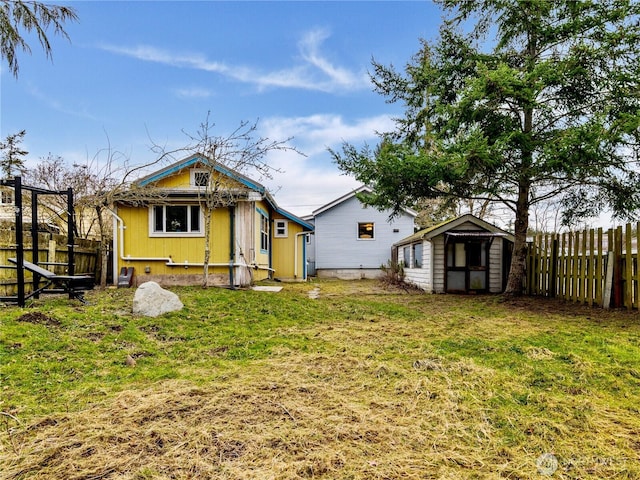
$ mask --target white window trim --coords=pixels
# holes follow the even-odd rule
[[[424,242],[417,242],[412,244],[411,245],[411,254],[410,252],[411,260],[411,268],[422,269],[424,265]],[[420,258],[418,259],[416,255],[416,246],[420,246]],[[415,264],[419,261],[420,265]]]
[[[288,221],[284,219],[278,219],[274,220],[274,238],[288,238]],[[278,230],[280,230],[283,229],[285,233],[281,234],[278,234]],[[283,224],[280,227],[279,224]]]
[[[207,185],[196,185],[195,178],[198,173],[205,173],[209,175],[211,175],[210,171],[206,169],[202,169],[194,168],[190,170],[190,186],[196,188],[203,189],[207,187]]]
[[[0,204],[3,205],[14,205],[15,203],[15,199],[13,190],[5,189],[4,188],[0,190]],[[4,201],[5,197],[6,198],[10,200],[9,202]]]
[[[173,204],[169,205],[152,205],[148,207],[148,219],[149,237],[157,237],[173,238],[188,237],[204,237],[204,220],[203,209],[199,207],[200,226],[201,230],[197,232],[159,232],[155,231],[155,227],[154,208],[160,206],[164,208],[168,206],[185,206],[189,207],[194,206],[198,206],[200,205],[188,204]]]
[[[356,227],[356,239],[359,241],[375,241],[376,237],[375,228],[375,222],[369,221],[365,221],[361,222],[357,222]],[[371,224],[373,228],[373,234],[371,238],[364,238],[360,237],[360,225],[362,224]]]
[[[261,209],[257,209],[260,216],[260,249],[261,253],[268,253],[270,248],[269,227],[269,220],[268,215],[265,214]],[[263,239],[266,244],[266,248],[263,248]]]

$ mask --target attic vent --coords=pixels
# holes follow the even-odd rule
[[[209,177],[210,172],[203,170],[192,170],[191,182],[193,186],[201,187],[205,187],[208,185]]]

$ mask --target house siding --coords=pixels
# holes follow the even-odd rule
[[[433,292],[433,278],[432,274],[433,270],[433,255],[431,242],[427,241],[421,240],[423,246],[422,263],[422,268],[405,267],[405,281],[422,289],[428,292]],[[402,259],[402,250],[404,246],[398,247],[398,258]],[[413,258],[411,258],[411,263],[413,266]],[[413,249],[411,249],[412,254],[413,256]]]
[[[431,240],[434,255],[433,253],[433,291],[436,293],[445,293],[445,267],[446,261],[444,243],[444,235],[439,235]]]
[[[120,206],[116,212],[122,220],[125,228],[122,237],[124,241],[119,254],[125,257],[118,259],[118,269],[122,267],[134,267],[138,283],[152,278],[157,281],[160,276],[166,277],[178,275],[185,275],[185,282],[193,283],[196,276],[201,278],[203,271],[202,267],[195,264],[202,264],[204,256],[204,237],[149,237],[149,208],[136,208]],[[228,264],[229,224],[229,217],[221,210],[215,212],[212,219],[211,252],[210,264],[224,263]],[[210,266],[209,271],[212,276],[212,281],[217,282],[217,276],[224,283],[228,282],[228,267],[216,267]],[[194,264],[193,266],[168,266],[169,260],[179,264]],[[188,282],[186,276],[192,277]]]
[[[272,265],[275,257],[279,263],[277,268],[287,277],[294,277],[297,271],[304,275],[304,250],[298,251],[302,259],[294,264],[296,234],[311,227],[306,223],[278,207],[262,186],[243,176],[226,177],[227,172],[213,174],[221,176],[221,189],[232,188],[241,189],[247,198],[240,200],[232,207],[222,207],[214,210],[211,216],[208,268],[210,285],[224,285],[245,286],[271,277],[275,269]],[[201,223],[201,232],[157,234],[152,233],[153,206],[132,206],[124,203],[118,205],[114,222],[117,233],[114,243],[115,258],[114,267],[118,271],[123,267],[134,267],[134,285],[152,280],[165,285],[187,285],[200,284],[203,278],[205,241],[203,217]],[[162,205],[198,205],[197,187],[191,186],[192,167],[202,160],[196,157],[191,157],[144,178],[139,181],[141,185],[150,185],[173,194],[162,201]],[[271,225],[274,218],[280,215],[287,217],[291,239],[274,239]],[[265,234],[268,241],[264,243]]]
[[[323,270],[327,276],[379,275],[381,265],[387,265],[391,255],[391,245],[402,238],[413,233],[413,218],[405,213],[389,222],[388,213],[365,206],[354,196],[326,211],[315,216],[315,267],[320,277]],[[358,223],[374,222],[374,238],[370,240],[358,239]]]

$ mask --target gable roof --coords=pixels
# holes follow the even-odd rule
[[[325,212],[346,201],[354,197],[359,193],[365,192],[368,193],[372,193],[373,189],[365,185],[363,185],[336,199],[317,209],[312,212],[312,216],[314,217]],[[410,216],[415,217],[417,216],[417,212],[409,208],[403,208],[402,210]]]
[[[147,186],[153,183],[169,177],[189,167],[194,167],[199,164],[207,165],[216,171],[242,184],[251,189],[263,194],[267,192],[266,188],[261,184],[238,172],[216,162],[213,162],[208,158],[200,154],[194,154],[184,159],[176,162],[137,180],[135,183],[141,186]]]
[[[394,246],[399,246],[415,242],[419,240],[430,240],[439,235],[450,231],[468,222],[472,223],[495,236],[501,236],[513,242],[514,238],[512,234],[471,214],[465,214],[454,219],[446,221],[419,231],[410,236],[395,243]]]
[[[314,230],[313,225],[305,221],[293,214],[279,207],[272,195],[268,192],[267,188],[258,182],[232,169],[218,163],[212,161],[203,155],[199,154],[194,154],[184,159],[176,162],[137,180],[135,183],[141,186],[146,186],[171,176],[187,168],[194,167],[200,164],[206,165],[212,168],[219,173],[228,177],[236,181],[250,189],[258,193],[268,202],[275,212],[292,221],[299,224],[306,230]]]

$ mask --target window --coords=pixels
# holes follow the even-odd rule
[[[261,220],[261,224],[260,228],[261,232],[261,249],[263,252],[267,252],[269,247],[269,223],[268,218],[264,215],[260,213]]]
[[[467,267],[471,268],[478,267],[476,268],[486,267],[487,263],[486,241],[478,241],[472,240],[465,243],[459,242],[449,244],[447,250],[447,267],[462,268]]]
[[[168,205],[166,206],[154,206],[152,212],[152,232],[156,234],[162,234],[167,233],[171,234],[178,233],[200,233],[201,217],[200,207],[197,205]]]
[[[206,170],[196,169],[192,169],[190,173],[191,173],[191,185],[198,187],[207,187],[209,179],[210,172]]]
[[[284,238],[288,237],[288,221],[286,220],[276,220],[275,223],[275,230],[274,237]]]
[[[410,264],[411,266],[410,253],[410,248],[411,247],[407,246],[403,248],[403,263],[405,267],[409,268]]]
[[[421,243],[417,243],[413,245],[413,267],[416,268],[422,268],[423,257],[423,244]]]
[[[466,267],[466,258],[465,243],[450,243],[447,247],[447,267]]]
[[[14,203],[13,196],[13,191],[9,190],[1,190],[0,193],[0,204],[3,204],[10,205]]]
[[[358,225],[358,239],[370,240],[374,239],[374,222],[359,222]]]
[[[486,265],[486,255],[485,242],[470,242],[467,244],[468,264],[469,267],[481,267]]]

